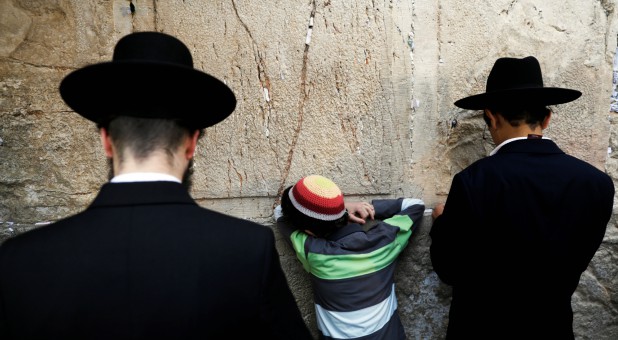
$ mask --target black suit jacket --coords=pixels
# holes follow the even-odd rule
[[[56,223],[9,239],[0,248],[0,337],[19,339],[144,339],[163,338],[186,339],[194,338],[231,339],[270,338],[293,339],[310,337],[282,271],[274,244],[274,234],[269,228],[201,208],[194,202],[182,185],[171,182],[105,184],[91,206],[83,212]]]
[[[453,179],[443,214],[435,220],[431,232],[432,243],[430,248],[432,264],[440,279],[453,287],[453,291],[448,330],[448,338],[503,339],[507,338],[528,339],[573,339],[571,299],[581,276],[601,243],[612,211],[614,191],[613,183],[609,176],[589,164],[564,153],[551,140],[525,139],[506,144],[495,155],[479,160],[456,175]]]

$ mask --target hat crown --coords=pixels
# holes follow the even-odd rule
[[[147,62],[166,63],[189,67],[193,67],[193,62],[191,54],[188,48],[181,41],[174,37],[160,32],[137,32],[126,36],[120,39],[116,45],[114,50],[113,57],[114,62],[132,61],[137,62]]]
[[[289,192],[289,197],[292,204],[296,209],[305,215],[319,220],[328,221],[334,221],[342,217],[345,213],[345,206],[342,192],[336,184],[329,179],[319,175],[310,175],[298,181]]]
[[[71,72],[62,80],[59,90],[64,101],[76,112],[85,118],[98,123],[104,123],[116,116],[129,116],[141,118],[166,119],[173,119],[192,129],[200,129],[214,125],[222,121],[234,111],[236,106],[236,99],[234,94],[226,84],[215,77],[193,67],[193,60],[189,49],[178,39],[162,32],[138,32],[125,35],[114,47],[113,60],[89,65]]]
[[[514,58],[501,58],[496,61],[487,79],[486,89],[486,93],[513,89],[536,88],[543,88],[543,83],[542,74],[539,62],[536,58],[530,56],[522,59]]]
[[[498,109],[509,107],[526,108],[559,104],[570,102],[580,97],[582,93],[573,89],[554,87],[545,87],[543,81],[540,65],[537,59],[532,56],[522,58],[500,58],[496,60],[487,79],[486,92],[470,96],[457,100],[454,104],[462,109],[481,110],[488,108]]]

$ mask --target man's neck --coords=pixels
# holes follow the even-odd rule
[[[181,180],[186,169],[187,164],[179,164],[179,162],[173,162],[177,164],[170,164],[170,162],[166,155],[154,154],[146,158],[138,160],[132,157],[125,157],[121,163],[114,161],[114,175],[116,176],[134,173],[153,173],[169,175]]]
[[[502,127],[496,137],[495,144],[498,145],[507,140],[514,138],[525,137],[529,137],[530,135],[539,136],[543,136],[543,129],[539,126],[533,129],[527,124],[522,124],[518,126],[512,126],[507,123],[507,125]]]

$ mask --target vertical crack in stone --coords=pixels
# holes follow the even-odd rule
[[[238,171],[236,167],[233,163],[233,161],[228,159],[228,172],[230,171],[233,170],[238,178],[239,182],[239,194],[242,194],[243,180],[242,174]],[[228,173],[228,179],[229,185],[228,192],[232,191],[231,190],[231,177]]]
[[[270,80],[267,74],[267,70],[266,63],[261,54],[259,50],[259,46],[246,23],[244,22],[239,14],[236,4],[236,1],[232,1],[232,5],[235,13],[238,20],[245,30],[250,39],[252,43],[253,48],[253,52],[257,67],[258,75],[258,79],[262,87],[264,93],[264,97],[266,101],[269,113],[270,115],[272,108],[270,102],[270,98],[272,94],[270,86]]]
[[[243,20],[240,15],[235,0],[232,1],[232,6],[237,19],[244,29],[252,43],[252,49],[257,68],[258,76],[258,80],[260,83],[263,93],[264,99],[266,103],[266,109],[269,113],[265,115],[264,107],[260,105],[262,114],[262,118],[265,123],[265,129],[267,132],[269,128],[270,115],[272,114],[272,109],[271,100],[272,96],[271,85],[267,70],[266,63],[259,50],[259,46],[247,24]],[[241,180],[241,187],[242,185],[242,178]],[[268,131],[267,135],[268,138]]]
[[[132,1],[130,0],[129,3],[129,12],[131,15],[131,24],[132,32],[134,32],[136,31],[135,22],[135,16],[136,8]]]
[[[442,27],[443,29],[441,11],[437,11],[436,16],[437,23],[436,25],[437,35],[436,33],[438,52],[438,58],[437,62],[440,63],[442,62],[442,47],[443,43],[441,35],[442,35]],[[437,2],[437,8],[441,8],[441,4],[439,0]]]
[[[611,28],[609,24],[606,30],[606,39],[604,39],[605,43],[605,47],[604,45],[606,51],[609,50],[610,39],[612,39],[611,36],[613,34],[613,30]],[[609,8],[606,8],[604,7],[605,12],[608,18],[613,14],[614,8],[613,6]],[[616,37],[617,38],[618,40],[618,37]]]
[[[303,55],[302,65],[300,79],[300,99],[299,104],[297,125],[294,131],[290,148],[288,152],[288,156],[282,176],[280,185],[277,194],[278,198],[282,194],[285,184],[287,181],[295,149],[302,127],[304,113],[306,101],[308,100],[309,94],[307,90],[307,72],[309,49],[310,45],[306,43]],[[310,16],[310,23],[315,16],[316,10],[316,1],[312,0],[312,8]]]
[[[157,2],[156,0],[152,0],[153,15],[153,19],[154,31],[158,31],[158,15]]]

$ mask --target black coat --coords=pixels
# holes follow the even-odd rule
[[[601,243],[612,211],[614,192],[613,182],[609,176],[589,164],[564,153],[550,140],[527,139],[514,141],[503,146],[495,155],[481,159],[459,173],[453,179],[443,215],[436,219],[430,233],[432,240],[430,251],[433,266],[440,279],[454,288],[449,316],[448,338],[456,339],[569,339],[573,339],[571,299],[581,276]]]
[[[230,339],[272,338],[293,339],[310,337],[282,271],[274,244],[272,229],[247,221],[231,217],[199,207],[181,184],[170,182],[147,182],[143,183],[105,184],[90,207],[83,212],[53,224],[17,236],[6,241],[0,248],[0,339],[145,339],[162,338],[185,339],[195,338]]]

